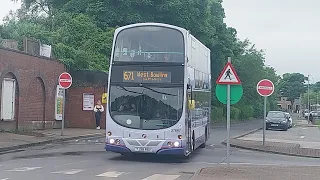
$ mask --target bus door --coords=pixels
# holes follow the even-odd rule
[[[188,147],[188,149],[191,153],[192,149],[192,111],[194,108],[194,101],[192,97],[192,89],[190,85],[187,91],[187,116],[188,114],[187,121],[187,134],[188,140],[187,139],[188,143],[187,141]]]

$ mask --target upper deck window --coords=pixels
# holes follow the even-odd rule
[[[114,57],[114,61],[145,62],[184,62],[184,42],[183,35],[180,31],[173,29],[165,27],[155,26],[142,26],[130,28],[120,31],[116,38],[115,47]]]

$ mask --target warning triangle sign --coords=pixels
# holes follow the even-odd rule
[[[222,71],[218,78],[216,82],[218,84],[241,84],[241,82],[235,70],[230,62],[228,62]]]

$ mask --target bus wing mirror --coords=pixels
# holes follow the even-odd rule
[[[190,110],[194,110],[195,108],[195,100],[188,100],[188,107]]]

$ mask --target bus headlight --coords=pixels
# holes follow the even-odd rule
[[[179,147],[180,143],[178,142],[174,142],[174,146],[177,147]]]
[[[179,147],[180,145],[180,143],[176,141],[177,142],[169,142],[167,143],[168,147]]]

